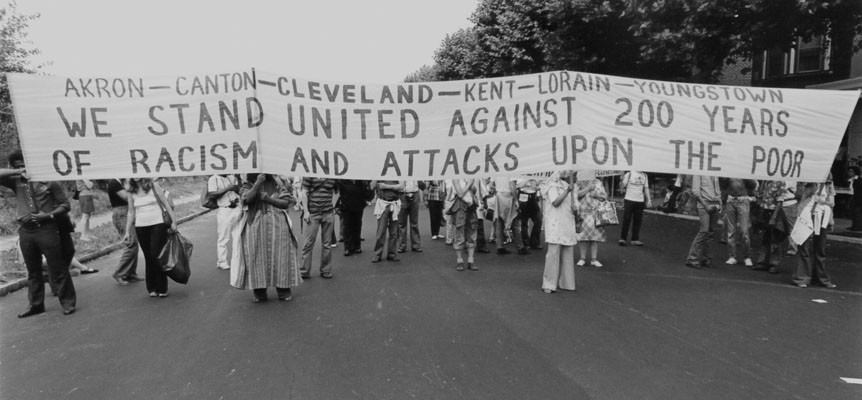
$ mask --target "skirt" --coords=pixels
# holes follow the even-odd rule
[[[241,244],[240,248],[241,252],[236,279],[232,285],[240,289],[261,289],[270,287],[287,288],[299,286],[302,282],[299,269],[299,254],[297,242],[288,223],[286,212],[279,210],[269,210],[256,213],[253,220],[247,222],[240,236]]]

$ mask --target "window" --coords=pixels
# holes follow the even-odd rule
[[[756,67],[753,76],[753,80],[758,80],[811,72],[825,71],[829,70],[830,45],[821,36],[817,36],[806,42],[799,39],[797,44],[788,48],[775,48],[758,53],[753,58],[753,63]]]
[[[766,71],[765,78],[773,77],[783,75],[787,73],[787,62],[786,64],[787,54],[781,49],[773,49],[766,52]]]
[[[801,73],[806,72],[811,72],[824,70],[824,63],[826,51],[824,44],[823,38],[818,36],[813,38],[808,42],[799,44],[797,54],[797,71]]]

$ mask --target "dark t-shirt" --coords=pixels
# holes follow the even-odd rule
[[[111,207],[115,207],[128,206],[128,202],[120,197],[117,193],[120,191],[125,190],[124,186],[120,182],[115,179],[111,179],[108,184],[107,191]]]
[[[386,201],[394,201],[400,199],[400,191],[396,190],[388,189],[379,189],[378,187],[377,192],[379,198]],[[378,182],[382,183],[395,185],[401,182],[400,181],[392,180],[383,180]]]

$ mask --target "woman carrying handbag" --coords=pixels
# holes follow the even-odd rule
[[[607,202],[607,196],[602,183],[599,179],[578,180],[577,190],[577,194],[579,202],[578,215],[580,220],[577,238],[579,247],[580,258],[576,265],[581,266],[586,265],[587,252],[589,251],[590,260],[589,264],[594,267],[600,267],[604,266],[597,260],[598,246],[599,242],[606,242],[606,235],[604,227],[599,222],[598,211],[603,202]]]
[[[145,278],[147,290],[150,297],[168,297],[168,278],[159,262],[159,254],[167,242],[169,229],[175,231],[177,230],[176,218],[174,212],[161,187],[149,178],[131,178],[127,190],[128,194],[128,211],[126,233],[122,241],[127,243],[131,241],[130,233],[133,228],[143,252],[146,264],[145,269]]]

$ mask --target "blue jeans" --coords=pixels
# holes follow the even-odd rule
[[[691,263],[709,264],[711,260],[709,253],[710,242],[714,239],[714,228],[717,224],[719,216],[719,207],[712,208],[713,205],[719,205],[719,203],[709,203],[710,210],[706,209],[699,203],[697,207],[700,224],[699,230],[692,242],[687,259]]]
[[[316,240],[317,235],[319,228],[321,231],[321,243],[322,241],[320,273],[331,273],[331,245],[334,232],[333,218],[333,212],[328,212],[319,214],[311,214],[309,225],[305,228],[305,232],[302,253],[301,273],[306,274],[311,272],[312,253]]]
[[[725,212],[728,251],[730,257],[736,257],[736,250],[737,244],[742,245],[742,256],[745,258],[751,258],[750,235],[750,202],[741,200],[728,200]]]

